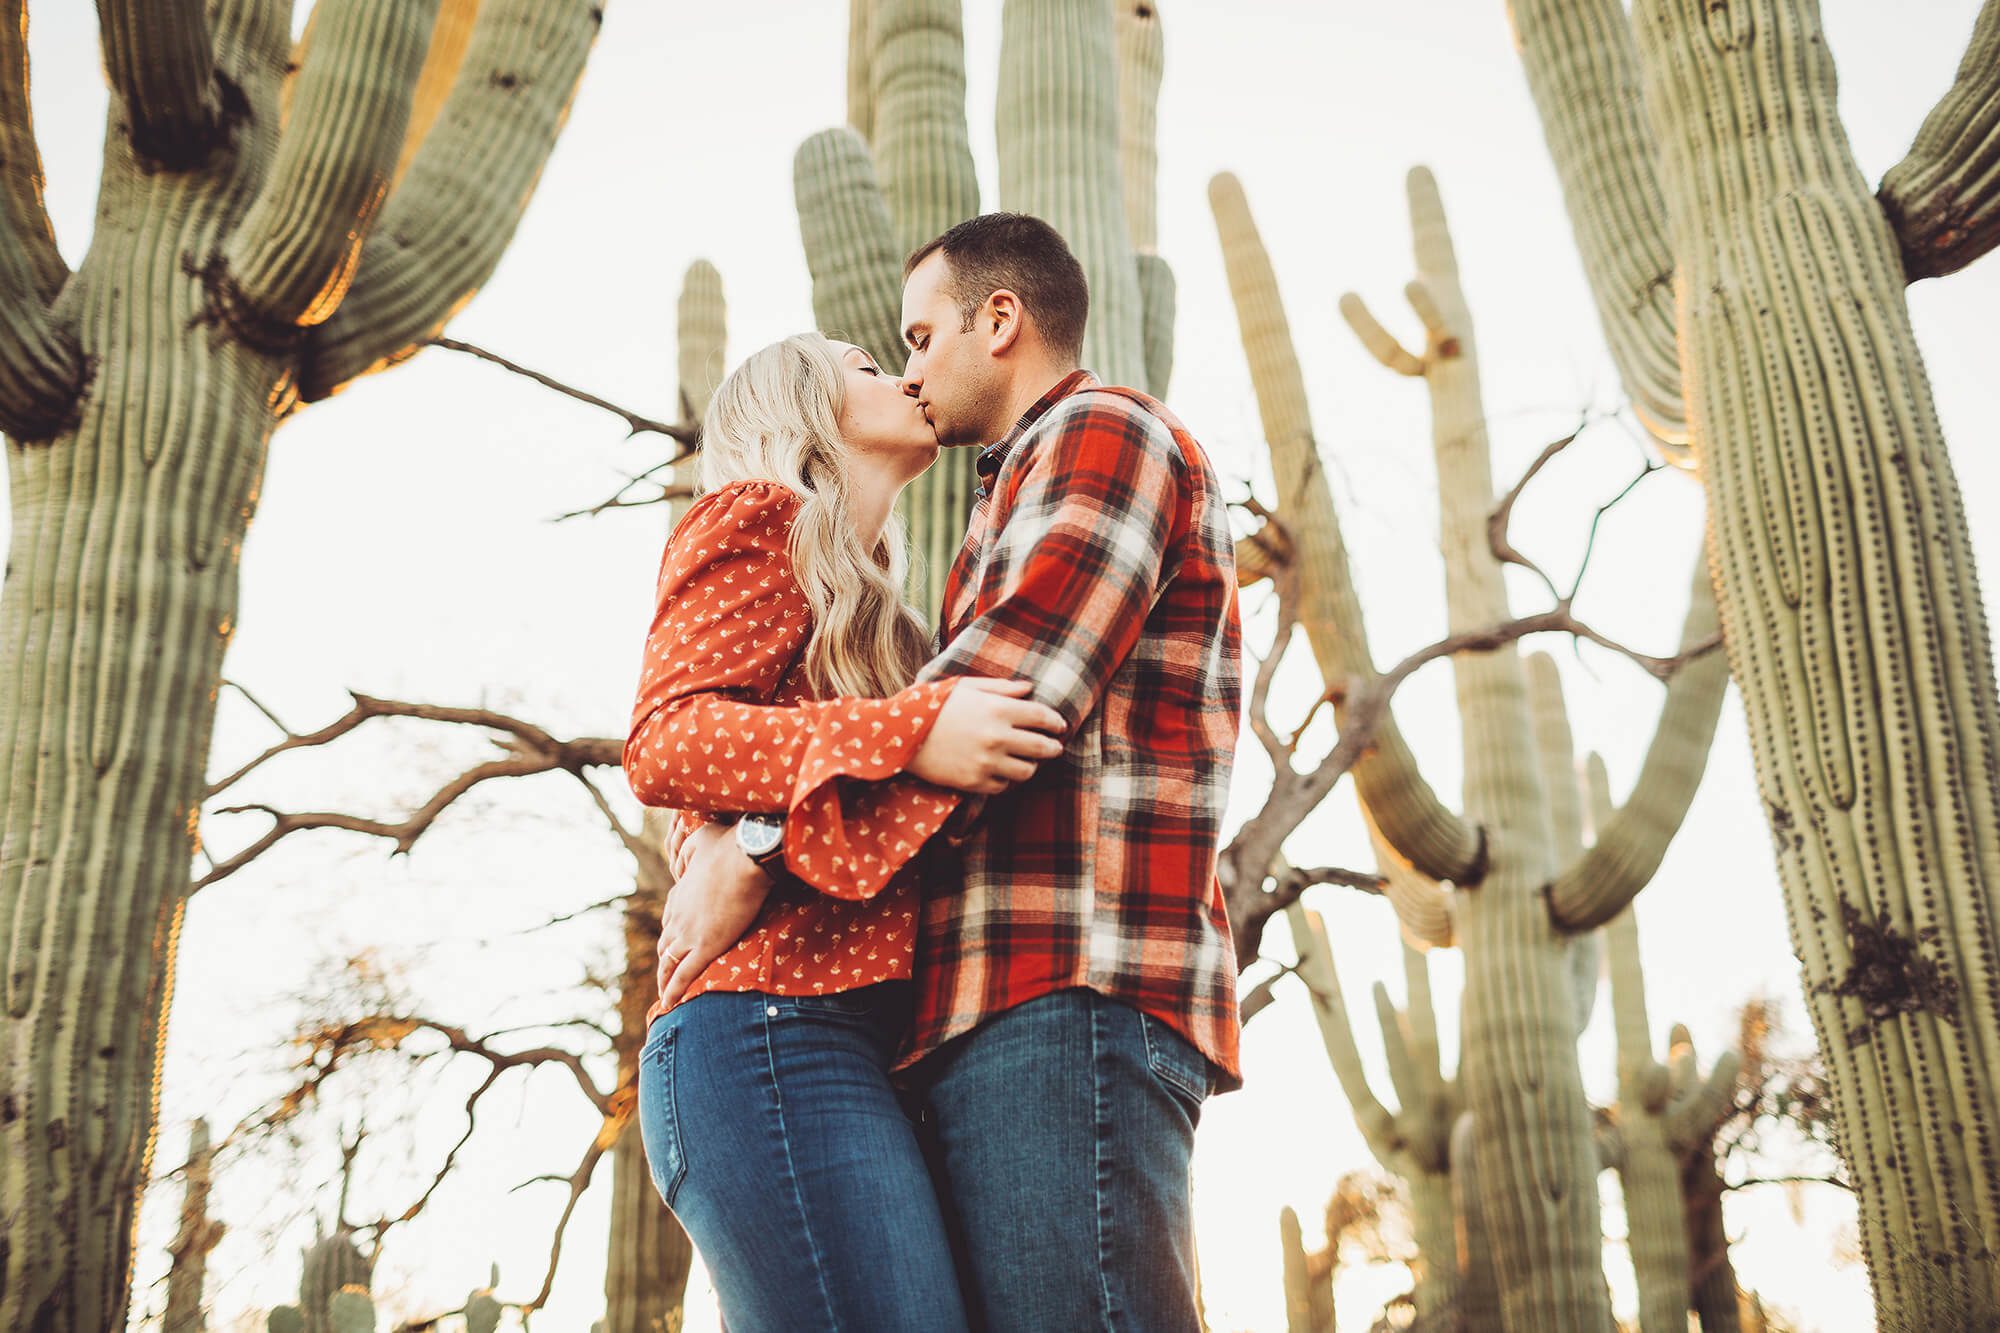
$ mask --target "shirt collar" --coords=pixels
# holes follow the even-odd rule
[[[1077,391],[1095,386],[1098,382],[1088,370],[1079,369],[1069,373],[1031,406],[1005,435],[981,452],[974,467],[980,483],[976,494],[982,499],[989,494],[992,482],[1016,442],[1059,401]]]

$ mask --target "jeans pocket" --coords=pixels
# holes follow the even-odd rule
[[[798,1013],[866,1018],[876,1013],[878,997],[873,994],[873,987],[856,990],[799,995],[786,997]]]
[[[674,1060],[676,1028],[666,1027],[641,1052],[639,1115],[642,1139],[653,1182],[663,1202],[671,1208],[687,1172],[675,1096]]]
[[[1162,1021],[1142,1012],[1139,1016],[1147,1054],[1148,1066],[1153,1075],[1171,1090],[1178,1093],[1191,1118],[1198,1118],[1202,1104],[1212,1091],[1212,1077],[1208,1060],[1198,1049]]]

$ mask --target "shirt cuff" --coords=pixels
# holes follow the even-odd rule
[[[946,820],[958,803],[959,794],[916,779],[885,781],[903,774],[935,723],[956,677],[917,684],[885,700],[854,700],[830,714],[814,730],[802,759],[785,830],[785,865],[799,879],[833,898],[868,899],[881,892]]]

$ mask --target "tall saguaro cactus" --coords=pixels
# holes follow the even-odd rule
[[[137,1196],[153,1150],[160,1050],[221,661],[237,612],[237,562],[273,428],[287,413],[411,352],[472,295],[498,262],[557,134],[602,15],[595,0],[485,0],[438,113],[395,184],[439,4],[320,0],[285,118],[279,102],[292,58],[287,0],[100,0],[105,61],[113,92],[94,237],[81,268],[67,270],[40,202],[41,169],[28,113],[25,0],[0,0],[0,427],[6,437],[12,519],[8,577],[0,596],[0,947],[5,958],[0,1034],[0,1327],[66,1330],[123,1324]]]
[[[1156,254],[1135,254],[1129,231],[1151,216],[1153,111],[1160,79],[1158,10],[1122,3],[1115,22],[1111,6],[1091,0],[1010,0],[1003,12],[999,123],[1002,207],[1041,215],[1060,230],[1085,266],[1092,298],[1083,360],[1104,379],[1163,393],[1171,361],[1172,277]],[[964,41],[959,0],[852,0],[849,55],[849,127],[821,132],[802,144],[793,162],[797,208],[820,329],[863,346],[884,366],[901,367],[907,356],[900,334],[902,263],[910,250],[981,210],[964,111]],[[946,573],[965,532],[975,484],[972,450],[949,452],[905,492],[903,503],[922,577],[912,591],[926,611],[937,611]],[[1155,295],[1142,309],[1140,287]]]
[[[1609,1323],[1595,1191],[1595,1151],[1574,1048],[1579,1006],[1571,972],[1570,936],[1596,928],[1647,883],[1699,780],[1727,676],[1715,654],[1695,658],[1676,672],[1647,762],[1627,804],[1608,825],[1603,843],[1623,855],[1589,853],[1563,864],[1575,834],[1558,834],[1523,662],[1512,647],[1453,657],[1464,736],[1464,814],[1448,812],[1423,781],[1407,748],[1387,743],[1355,776],[1372,823],[1397,856],[1455,884],[1447,915],[1436,906],[1444,891],[1399,892],[1390,899],[1413,930],[1448,919],[1467,963],[1458,1081],[1469,1112],[1483,1233],[1490,1242],[1502,1313],[1508,1329],[1598,1329]],[[1510,619],[1488,521],[1495,504],[1472,329],[1435,183],[1421,167],[1408,178],[1418,277],[1406,290],[1427,331],[1422,354],[1404,348],[1350,295],[1341,306],[1361,340],[1385,365],[1424,380],[1431,398],[1450,632],[1483,631]],[[1372,670],[1330,495],[1305,416],[1299,374],[1265,256],[1232,180],[1210,187],[1284,500],[1279,512],[1301,565],[1302,623],[1334,684]],[[1682,642],[1690,647],[1711,636],[1712,608],[1697,578]],[[1587,871],[1592,892],[1563,894],[1568,912],[1555,911],[1557,892]]]
[[[1629,21],[1619,0],[1513,0],[1516,37],[1612,345],[1642,343],[1649,361],[1677,364],[1691,446],[1710,499],[1709,543],[1731,668],[1739,684],[1808,1004],[1835,1087],[1840,1143],[1859,1202],[1861,1234],[1883,1326],[1913,1329],[2000,1318],[2000,725],[1992,651],[1964,511],[1903,297],[1907,280],[1964,265],[1999,242],[2000,0],[1985,4],[1957,80],[1877,194],[1861,177],[1838,117],[1834,68],[1814,0],[1640,0]],[[1673,290],[1673,318],[1631,328],[1627,295],[1589,259],[1637,236],[1658,260],[1651,287]]]

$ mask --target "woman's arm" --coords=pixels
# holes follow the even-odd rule
[[[811,612],[790,570],[787,536],[800,501],[788,488],[761,481],[724,487],[698,502],[675,530],[663,558],[654,619],[647,639],[638,695],[622,760],[632,789],[642,802],[703,813],[768,812],[786,815],[786,863],[796,876],[833,896],[864,899],[879,891],[956,806],[958,794],[901,775],[929,733],[956,680],[931,680],[884,699],[837,699],[782,706],[768,704],[810,633]]]

